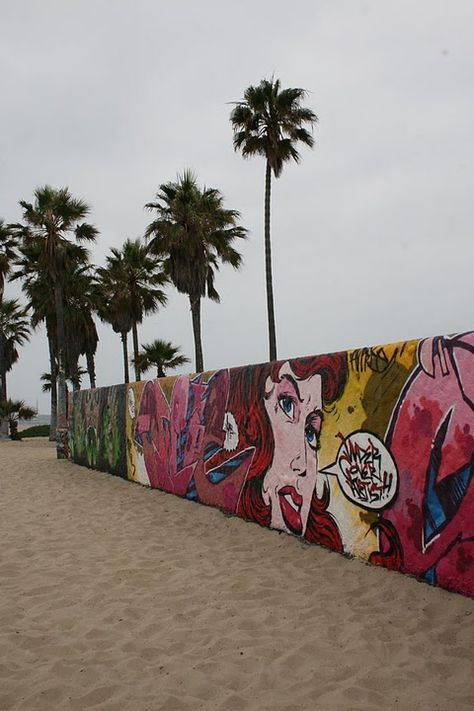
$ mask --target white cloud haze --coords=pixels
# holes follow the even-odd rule
[[[67,186],[91,205],[91,220],[101,231],[91,261],[102,264],[110,247],[141,235],[152,216],[142,209],[162,183],[172,179],[187,166],[195,170],[202,184],[223,190],[227,206],[239,210],[250,235],[242,247],[245,263],[240,273],[223,267],[216,280],[222,304],[203,301],[203,335],[205,366],[212,369],[267,359],[263,240],[263,159],[244,160],[233,151],[229,102],[240,99],[246,87],[274,74],[286,85],[308,89],[307,105],[319,115],[315,151],[301,148],[301,165],[288,165],[273,186],[272,234],[279,357],[297,356],[473,328],[474,106],[474,4],[469,0],[383,0],[302,0],[291,3],[212,0],[163,2],[158,0],[1,0],[0,39],[0,216],[8,222],[20,219],[19,199],[31,200],[35,187],[48,183],[56,187]],[[49,366],[45,333],[39,328],[9,375],[9,394],[49,412],[48,396],[41,395],[39,377]],[[187,299],[169,289],[169,307],[146,319],[139,332],[142,344],[156,337],[169,339],[193,358],[192,328]],[[109,327],[101,326],[97,362],[98,385],[122,381],[121,343]],[[18,295],[18,286],[9,285],[7,295]]]

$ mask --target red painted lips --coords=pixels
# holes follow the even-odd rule
[[[303,502],[303,498],[296,490],[293,486],[284,486],[278,492],[280,507],[284,521],[288,529],[293,533],[297,535],[301,535],[303,531],[302,519],[301,518],[301,509]]]

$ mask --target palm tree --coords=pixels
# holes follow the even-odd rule
[[[122,343],[124,372],[124,383],[129,383],[128,335],[133,325],[133,316],[130,310],[128,295],[123,288],[123,270],[115,266],[111,268],[98,268],[96,274],[97,280],[95,301],[99,318],[112,326],[114,332],[120,334]]]
[[[88,373],[91,388],[96,388],[95,375],[95,364],[94,359],[99,339],[93,315],[97,308],[95,300],[96,296],[96,284],[95,277],[91,274],[91,264],[71,264],[64,290],[65,306],[66,341],[66,352],[67,372],[76,391],[80,388],[80,381],[83,374]],[[80,355],[86,355],[87,371],[83,371],[78,364]]]
[[[16,258],[16,252],[17,240],[15,231],[11,225],[5,224],[4,220],[0,218],[0,300],[4,299],[3,298],[5,281],[11,271],[13,262]]]
[[[112,248],[111,253],[107,258],[107,269],[121,282],[122,296],[126,298],[128,303],[128,311],[131,317],[134,358],[134,362],[138,359],[139,347],[138,324],[142,323],[144,316],[155,312],[160,305],[165,305],[167,298],[161,287],[167,282],[167,277],[161,269],[159,261],[139,239],[133,240],[127,239],[121,249]],[[140,370],[135,366],[135,379],[140,381]]]
[[[0,401],[0,417],[5,419],[8,421],[10,430],[10,438],[13,440],[19,440],[21,437],[18,432],[18,423],[19,419],[26,420],[32,419],[37,414],[35,410],[25,405],[24,401],[20,400],[9,400]]]
[[[66,342],[66,370],[69,374],[76,367],[79,355],[86,354],[90,383],[91,387],[95,387],[95,378],[94,355],[97,347],[98,337],[92,313],[95,309],[94,302],[94,281],[90,272],[91,268],[88,262],[88,251],[81,246],[73,243],[66,243],[63,255],[65,266],[63,289]],[[12,279],[22,278],[22,289],[27,297],[32,313],[31,324],[34,329],[41,323],[45,323],[48,340],[51,378],[51,411],[50,440],[56,440],[57,390],[57,337],[56,314],[53,284],[50,275],[41,268],[42,243],[37,240],[31,240],[21,246],[20,255],[16,262],[18,270],[13,273]]]
[[[28,309],[20,305],[17,299],[8,299],[0,302],[0,401],[7,400],[7,393],[6,374],[17,360],[19,356],[18,347],[23,345],[29,338],[29,326]]]
[[[173,346],[171,342],[158,339],[151,343],[142,345],[143,349],[134,360],[135,367],[142,373],[155,366],[157,370],[157,376],[158,378],[167,376],[165,370],[172,370],[181,366],[190,361],[188,358],[179,353],[180,348]]]
[[[149,246],[150,251],[163,260],[163,267],[178,292],[188,295],[191,308],[195,349],[195,366],[198,373],[204,369],[201,335],[201,298],[207,296],[215,301],[219,301],[219,295],[214,286],[215,271],[219,269],[220,262],[229,264],[236,269],[241,266],[242,259],[240,253],[232,246],[236,238],[245,238],[247,230],[237,224],[241,215],[235,210],[225,209],[223,205],[223,197],[219,190],[211,188],[201,190],[198,186],[196,176],[187,169],[176,181],[161,184],[153,203],[147,203],[144,207],[157,213],[156,219],[147,226],[146,237],[151,239]]]
[[[81,382],[83,376],[87,374],[87,370],[80,367],[77,367],[73,373],[68,373],[65,381],[70,381],[73,390],[79,390]],[[41,388],[43,393],[47,393],[51,392],[53,385],[53,379],[50,372],[46,372],[41,375],[40,379],[42,382]]]
[[[284,163],[292,159],[297,163],[301,160],[295,144],[302,143],[313,148],[314,142],[312,134],[304,126],[312,127],[317,121],[317,116],[309,109],[300,104],[307,94],[302,88],[280,89],[280,80],[272,78],[271,80],[262,80],[258,86],[249,86],[245,91],[243,100],[236,102],[230,117],[234,133],[233,141],[234,149],[241,151],[244,158],[260,155],[266,159],[265,192],[265,251],[266,283],[270,360],[276,360],[277,355],[272,275],[270,224],[271,177],[273,173],[276,179],[281,175]]]
[[[89,207],[84,201],[74,198],[67,188],[56,189],[47,185],[34,191],[34,203],[19,201],[23,211],[23,237],[26,244],[34,242],[41,246],[38,263],[40,269],[46,273],[51,281],[54,296],[57,336],[58,390],[57,417],[57,458],[64,458],[67,433],[66,410],[66,339],[64,313],[64,284],[67,272],[67,248],[71,237],[79,242],[95,240],[98,233],[95,227],[84,221],[89,212]]]
[[[17,238],[13,226],[5,223],[3,219],[0,219],[0,303],[3,301],[5,282],[11,272],[12,264],[16,257]],[[8,435],[8,422],[0,420],[0,438]],[[0,369],[2,362],[5,358],[3,351],[5,346],[0,341]],[[2,396],[1,392],[2,386],[0,383],[0,401]],[[3,386],[7,387],[4,381]],[[5,375],[3,379],[5,382]]]
[[[4,300],[0,302],[0,402],[7,400],[7,385],[6,374],[17,360],[19,356],[18,347],[24,344],[29,338],[29,320],[27,316],[27,309],[21,306],[17,300]],[[6,420],[0,416],[0,437],[5,437],[8,433],[8,426]]]
[[[48,274],[39,268],[39,258],[41,250],[41,244],[22,244],[20,251],[20,256],[17,262],[18,270],[13,274],[12,279],[22,278],[22,289],[28,300],[28,304],[32,312],[31,321],[32,328],[36,329],[40,323],[45,323],[48,343],[51,377],[51,384],[50,407],[51,411],[50,422],[50,432],[49,437],[50,441],[56,441],[57,403],[57,352],[56,323],[53,286]]]

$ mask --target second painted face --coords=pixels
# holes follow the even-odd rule
[[[319,439],[322,421],[322,389],[321,376],[316,374],[304,380],[297,379],[287,361],[279,370],[279,383],[267,378],[265,397],[265,408],[271,424],[274,442],[273,462],[263,478],[262,494],[265,504],[271,506],[271,527],[298,535],[304,535],[318,471],[318,453]]]

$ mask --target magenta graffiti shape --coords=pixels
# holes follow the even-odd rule
[[[204,406],[203,397],[207,385],[198,381],[190,381],[187,376],[179,376],[175,381],[169,406],[158,381],[147,382],[143,392],[135,430],[136,440],[142,447],[150,485],[181,496],[185,495],[189,484],[202,453],[204,426],[201,424]]]
[[[474,596],[474,568],[470,565],[474,552],[474,519],[472,515],[474,504],[474,333],[469,333],[449,339],[433,339],[421,344],[419,355],[420,366],[416,370],[401,397],[387,440],[399,470],[399,495],[393,506],[384,512],[383,520],[390,522],[396,530],[402,553],[401,570],[426,578],[430,582]],[[394,542],[385,538],[382,530],[382,550],[393,549]]]
[[[148,477],[152,487],[235,512],[243,484],[252,461],[254,448],[246,448],[240,451],[235,451],[239,437],[231,414],[226,412],[229,393],[229,374],[226,369],[215,373],[207,383],[202,382],[200,375],[192,381],[189,376],[179,376],[174,384],[169,406],[158,380],[147,383],[142,394],[135,430],[135,440],[142,449]]]

